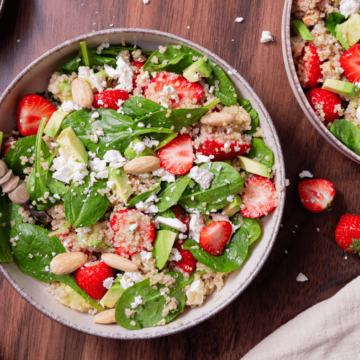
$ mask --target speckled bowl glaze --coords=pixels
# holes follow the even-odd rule
[[[42,283],[22,273],[15,263],[7,264],[0,266],[0,271],[21,296],[48,317],[72,328],[93,335],[118,339],[142,339],[153,338],[173,334],[189,328],[202,322],[218,312],[239,296],[253,280],[260,270],[268,257],[273,246],[280,226],[285,200],[285,191],[279,191],[279,207],[262,221],[264,234],[261,240],[252,246],[245,264],[238,270],[227,277],[225,286],[220,293],[215,293],[208,297],[202,307],[187,310],[176,319],[165,327],[157,327],[131,331],[116,325],[102,325],[94,324],[90,315],[80,313],[61,304],[46,292]],[[119,43],[123,40],[130,43],[136,44],[146,49],[156,50],[159,44],[166,45],[179,44],[190,47],[203,54],[217,63],[227,72],[231,72],[230,77],[241,97],[250,101],[259,114],[261,126],[265,132],[267,145],[273,150],[278,168],[275,180],[277,189],[285,188],[285,171],[281,146],[275,128],[269,115],[259,98],[245,80],[230,66],[216,55],[188,40],[163,32],[141,29],[112,29],[92,33],[66,42],[56,47],[42,55],[21,72],[8,87],[0,98],[0,129],[6,133],[15,128],[16,124],[15,108],[18,102],[24,95],[31,93],[42,92],[47,86],[51,73],[78,52],[79,41],[85,39],[90,47],[95,47],[104,42]],[[180,320],[182,325],[176,323]]]
[[[360,164],[360,156],[348,148],[337,139],[321,121],[320,119],[313,110],[306,97],[297,75],[294,63],[291,49],[290,34],[291,9],[293,1],[294,0],[285,0],[282,21],[282,51],[287,75],[294,94],[300,106],[310,122],[316,129],[326,140],[329,143],[339,151],[352,160]]]

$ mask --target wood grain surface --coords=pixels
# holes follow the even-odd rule
[[[349,255],[346,261],[343,251],[334,242],[334,230],[339,217],[345,213],[360,213],[358,183],[360,168],[330,146],[312,126],[300,109],[289,85],[282,59],[280,30],[283,0],[151,0],[147,6],[140,0],[7,0],[0,24],[0,89],[1,93],[22,69],[41,54],[66,40],[95,30],[108,29],[112,23],[115,27],[138,27],[167,31],[191,40],[216,53],[237,69],[257,92],[275,123],[284,151],[287,176],[291,183],[287,190],[287,198],[282,227],[270,257],[256,279],[240,297],[224,310],[202,324],[176,335],[152,340],[136,341],[117,341],[86,335],[61,325],[41,314],[20,297],[4,278],[0,275],[0,359],[68,359],[188,359],[239,359],[269,334],[307,308],[331,296],[357,276],[360,270],[359,257]],[[311,214],[301,207],[296,188],[301,170],[309,170],[317,177],[323,177],[332,181],[337,191],[332,211],[319,214]],[[268,44],[259,43],[262,30],[270,30],[275,37],[275,42]],[[303,272],[310,280],[305,283],[295,282],[298,272]],[[244,17],[244,22],[239,24],[234,21],[237,16]]]

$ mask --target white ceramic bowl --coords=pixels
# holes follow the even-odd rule
[[[226,278],[226,284],[221,293],[215,293],[208,297],[203,306],[195,309],[187,310],[174,321],[168,324],[168,328],[157,327],[131,331],[116,325],[100,325],[92,323],[92,316],[80,313],[61,304],[46,292],[42,283],[22,273],[15,263],[7,264],[0,266],[0,270],[14,288],[30,303],[43,313],[62,324],[89,334],[118,339],[137,339],[152,338],[172,334],[196,325],[210,317],[225,307],[245,290],[258,273],[268,257],[276,238],[282,217],[285,199],[285,191],[280,191],[279,196],[279,207],[262,221],[264,232],[262,239],[253,246],[244,265],[239,269]],[[156,50],[159,44],[165,45],[179,44],[193,48],[213,60],[225,70],[233,73],[230,77],[241,97],[250,101],[259,114],[261,126],[265,132],[267,145],[273,150],[278,168],[275,180],[277,189],[285,188],[285,172],[282,151],[276,131],[269,115],[258,97],[246,81],[231,66],[209,51],[185,39],[166,33],[157,31],[140,29],[113,29],[92,33],[66,42],[54,48],[41,56],[21,72],[8,87],[0,99],[0,129],[6,133],[14,129],[16,125],[15,109],[18,102],[25,94],[40,92],[46,90],[51,73],[78,52],[80,40],[86,39],[88,46],[93,47],[105,42],[112,43],[119,43],[123,40],[130,43],[136,44],[146,49]],[[177,320],[181,320],[182,326],[177,325]],[[220,296],[220,301],[215,301]]]
[[[294,63],[291,49],[290,34],[291,8],[293,0],[285,0],[282,21],[282,51],[287,75],[294,94],[300,106],[310,122],[316,129],[326,140],[328,142],[339,151],[352,160],[360,164],[360,156],[348,148],[336,138],[322,122],[313,110],[306,97],[297,75]]]

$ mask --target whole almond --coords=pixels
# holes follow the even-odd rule
[[[143,156],[134,159],[130,161],[124,166],[124,170],[126,173],[133,174],[141,174],[151,172],[157,170],[160,166],[160,161],[157,157],[153,156]]]
[[[18,176],[14,176],[11,178],[5,183],[0,186],[2,186],[2,190],[4,193],[8,193],[14,190],[18,185],[20,178]]]
[[[93,322],[97,324],[109,324],[114,323],[116,322],[115,317],[115,309],[108,309],[110,310],[106,310],[99,313],[95,316],[93,318]]]
[[[230,114],[221,112],[213,112],[215,113],[208,114],[201,117],[200,122],[207,125],[216,126],[225,126],[231,124],[235,122],[235,118]]]
[[[73,272],[85,264],[87,260],[88,256],[81,252],[70,252],[68,253],[62,253],[55,256],[52,260],[50,264],[50,268],[53,273],[57,275],[62,275],[69,274]]]
[[[138,271],[138,268],[132,261],[125,258],[116,254],[108,253],[104,253],[101,258],[104,263],[105,263],[109,266],[115,269],[128,272],[133,272]]]
[[[85,79],[80,78],[76,78],[72,83],[72,94],[74,102],[78,105],[82,107],[89,107],[92,105],[94,97],[93,93],[90,86]]]
[[[12,191],[8,193],[8,196],[11,201],[16,204],[20,204],[20,205],[24,203],[28,200],[29,200],[30,196],[27,191],[25,182],[20,182],[20,184]]]

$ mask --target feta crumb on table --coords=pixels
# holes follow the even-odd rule
[[[274,40],[273,36],[272,36],[270,31],[263,31],[262,34],[260,41],[262,43],[266,43],[274,41]]]
[[[300,282],[304,282],[309,280],[308,279],[304,274],[300,273],[299,273],[296,279],[296,281]]]
[[[235,22],[239,23],[243,21],[244,19],[241,17],[237,17],[235,20]]]
[[[300,174],[299,172],[299,177],[302,178],[306,177],[313,178],[313,174],[306,170],[303,170]]]

